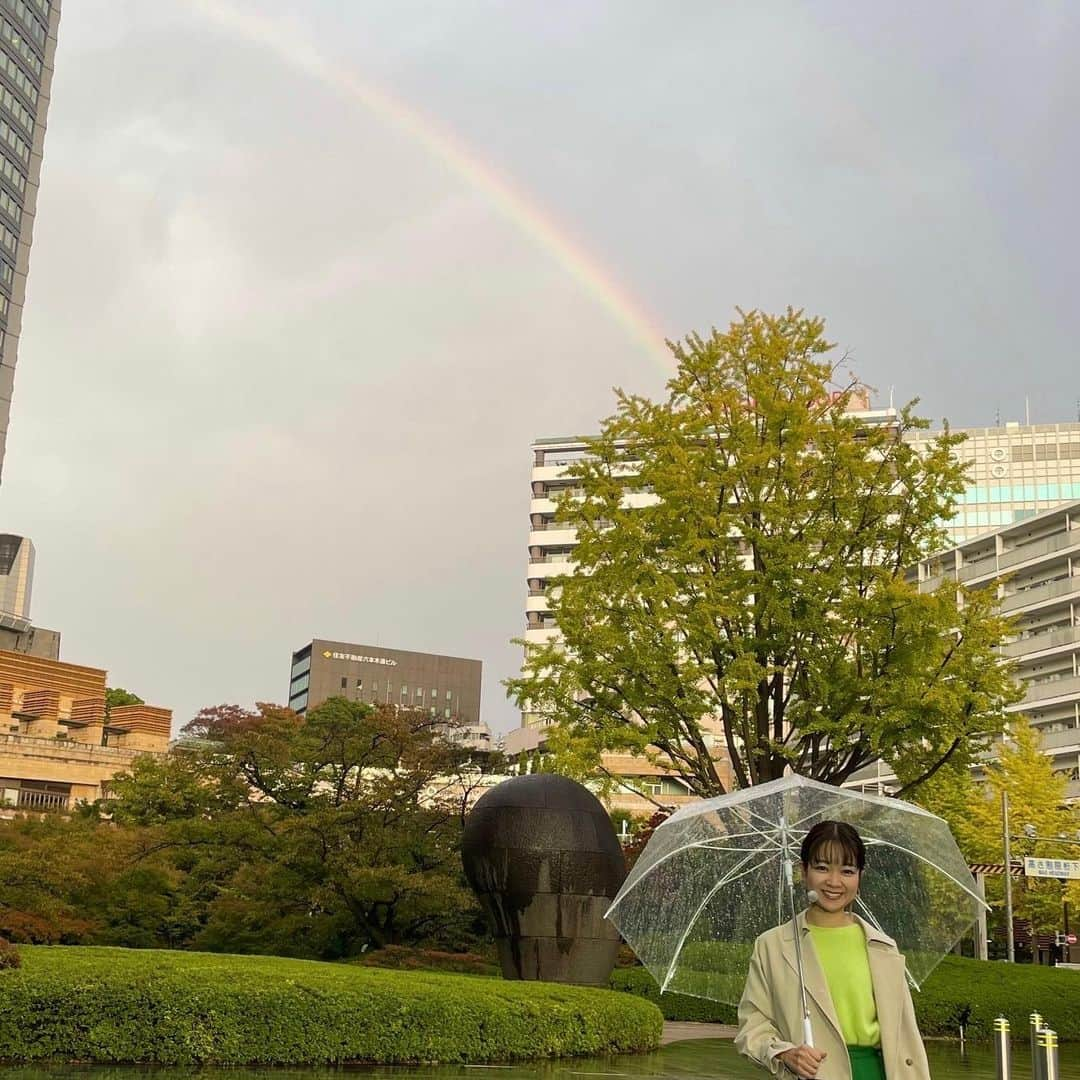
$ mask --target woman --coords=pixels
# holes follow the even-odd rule
[[[740,1005],[736,1046],[741,1053],[778,1076],[783,1072],[817,1080],[930,1080],[929,1069],[905,975],[905,963],[892,939],[851,912],[865,865],[865,845],[855,829],[845,823],[826,821],[814,825],[800,846],[804,887],[816,897],[805,912],[760,936],[755,943],[749,974]],[[800,936],[807,997],[814,1039],[813,1047],[803,1044],[803,1018],[794,941],[796,931]]]

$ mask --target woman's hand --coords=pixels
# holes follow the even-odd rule
[[[786,1067],[797,1076],[811,1080],[816,1077],[820,1063],[827,1057],[827,1053],[804,1044],[804,1045],[784,1051],[780,1056]]]

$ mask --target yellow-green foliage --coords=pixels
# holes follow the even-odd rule
[[[23,946],[21,968],[0,974],[0,1060],[25,1061],[42,1059],[173,1064],[308,1064],[350,1062],[480,1062],[652,1050],[658,1043],[663,1017],[650,1002],[610,991],[550,984],[505,982],[485,977],[379,970],[350,965],[277,958],[109,948]]]

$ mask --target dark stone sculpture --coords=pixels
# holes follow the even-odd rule
[[[536,774],[507,779],[482,797],[468,817],[461,846],[465,872],[485,911],[496,939],[504,978],[606,985],[615,963],[619,942],[618,932],[603,916],[626,876],[625,858],[609,816],[597,798],[583,786],[562,776]]]

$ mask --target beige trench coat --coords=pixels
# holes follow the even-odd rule
[[[777,1076],[790,1075],[778,1055],[802,1042],[802,1014],[792,922],[787,922],[761,935],[755,944],[747,982],[739,1007],[739,1029],[735,1040],[738,1051]],[[859,918],[867,939],[869,962],[881,1034],[881,1046],[887,1080],[930,1080],[930,1072],[905,975],[905,962],[892,939]],[[826,980],[812,944],[804,912],[796,916],[802,943],[804,973],[815,1047],[828,1053],[817,1074],[818,1080],[851,1080],[850,1063]]]

